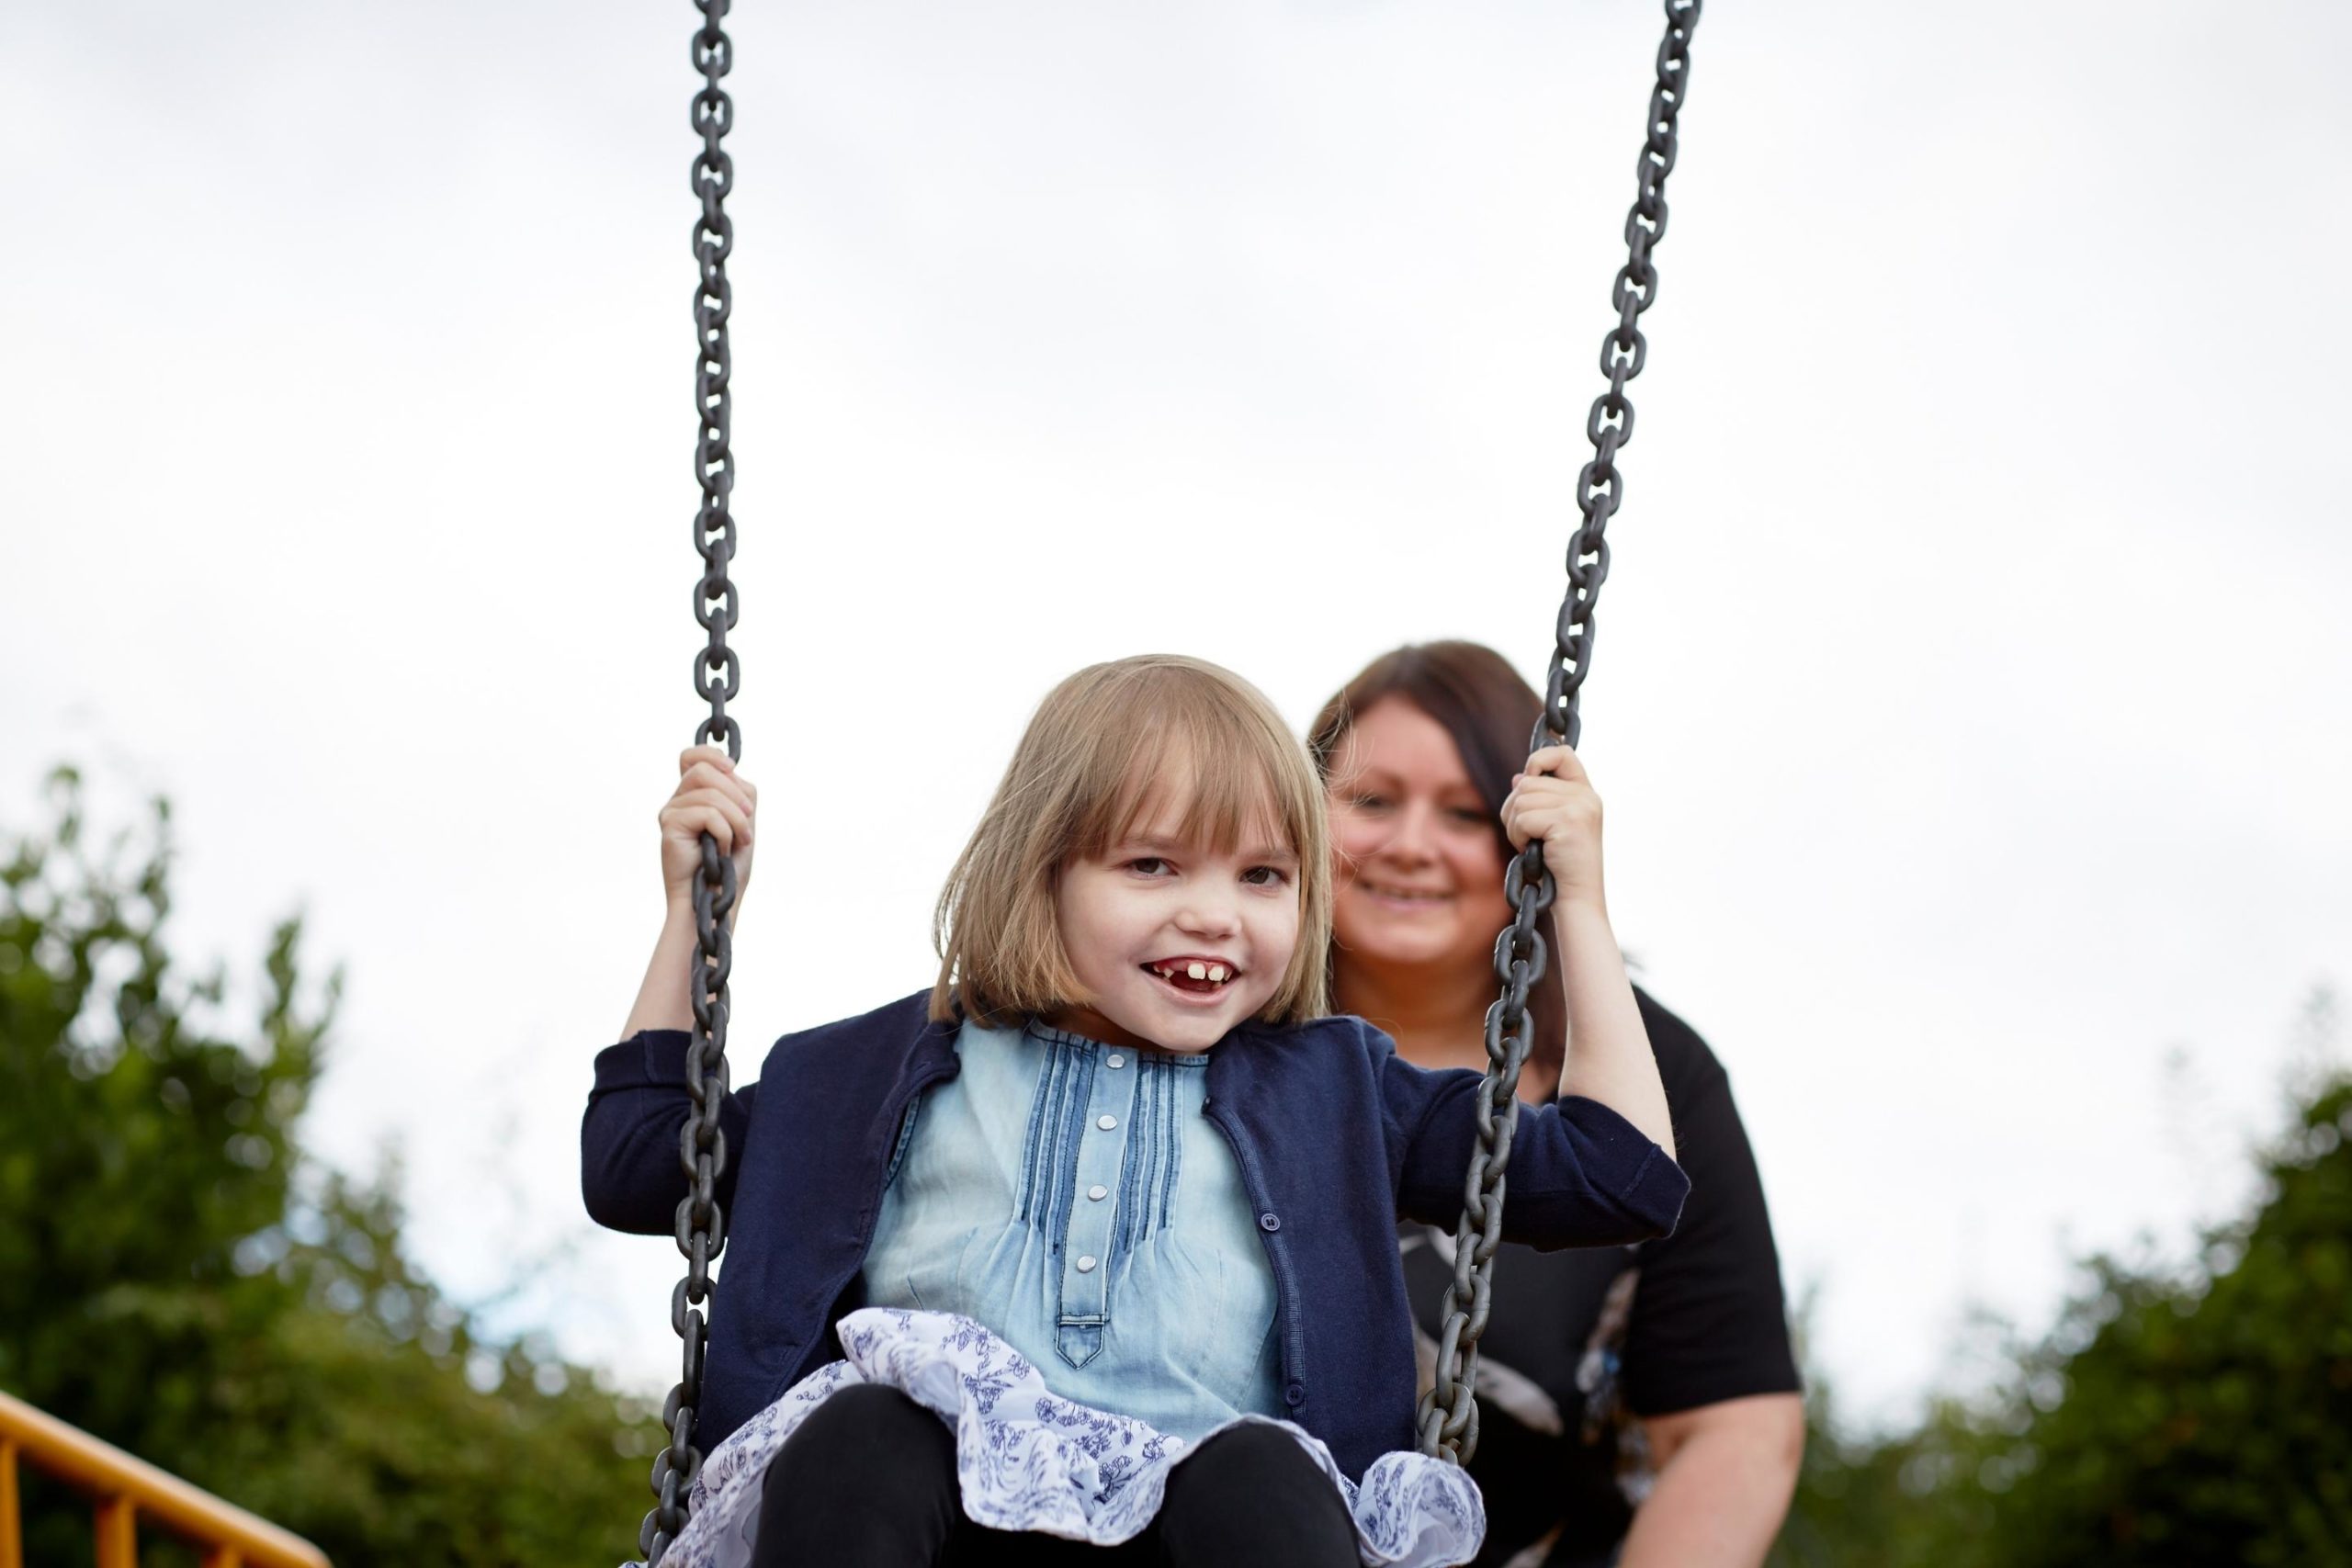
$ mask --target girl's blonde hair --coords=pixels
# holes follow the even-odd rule
[[[1250,831],[1279,832],[1298,857],[1299,932],[1288,967],[1260,1019],[1279,1025],[1320,1017],[1328,1010],[1330,874],[1325,792],[1303,748],[1262,694],[1232,672],[1203,660],[1174,655],[1145,655],[1086,667],[1060,682],[1040,704],[978,825],[950,873],[935,910],[934,942],[942,961],[928,1010],[933,1020],[952,1020],[958,1011],[995,1025],[1093,1002],[1071,967],[1054,906],[1057,874],[1072,859],[1102,854],[1182,791],[1182,836],[1231,854]]]

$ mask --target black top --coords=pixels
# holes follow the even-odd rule
[[[1484,1492],[1490,1522],[1479,1564],[1499,1564],[1560,1526],[1561,1540],[1546,1561],[1558,1565],[1609,1562],[1630,1526],[1634,1508],[1619,1481],[1621,1410],[1653,1417],[1748,1395],[1798,1391],[1774,1242],[1758,1174],[1722,1066],[1690,1027],[1637,988],[1637,998],[1670,1107],[1679,1159],[1692,1184],[1679,1226],[1669,1237],[1632,1247],[1544,1252],[1508,1243],[1497,1258],[1494,1306],[1479,1348],[1480,1443],[1470,1470]],[[1415,1314],[1425,1333],[1435,1331],[1450,1269],[1451,1236],[1413,1226],[1405,1231],[1405,1272]],[[1636,1269],[1621,1341],[1597,1329],[1613,1282]],[[1590,1396],[1579,1385],[1578,1364],[1590,1360]]]

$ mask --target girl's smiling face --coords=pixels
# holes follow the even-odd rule
[[[1103,1043],[1190,1054],[1204,1051],[1267,1006],[1281,987],[1297,944],[1300,923],[1298,856],[1280,832],[1261,825],[1223,851],[1183,829],[1182,802],[1163,799],[1098,855],[1075,856],[1059,869],[1054,890],[1056,918],[1071,968],[1093,1000],[1064,1010],[1052,1022]]]
[[[1504,890],[1506,864],[1493,818],[1445,727],[1404,698],[1390,696],[1374,703],[1357,717],[1334,755],[1330,793],[1334,866],[1333,927],[1340,947],[1358,958],[1400,966],[1483,962],[1511,910]]]

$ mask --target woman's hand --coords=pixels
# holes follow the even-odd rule
[[[1605,914],[1601,848],[1601,804],[1575,752],[1564,745],[1537,750],[1529,759],[1523,772],[1513,776],[1512,788],[1501,810],[1501,822],[1514,848],[1522,849],[1533,839],[1543,840],[1544,860],[1556,886],[1556,908],[1583,907]]]
[[[723,747],[705,745],[689,749],[680,755],[680,783],[659,814],[662,873],[667,900],[672,908],[690,907],[693,888],[701,873],[700,835],[710,832],[722,852],[734,857],[737,879],[736,911],[740,911],[752,875],[757,790],[738,773]]]

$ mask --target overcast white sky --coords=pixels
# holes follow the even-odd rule
[[[2271,1123],[2302,997],[2352,974],[2350,496],[2351,9],[2334,2],[1999,0],[1964,7],[1718,1],[1702,22],[1587,718],[1587,755],[1611,807],[1612,904],[1648,981],[1727,1061],[1764,1168],[1792,1292],[1817,1285],[1816,1356],[1864,1410],[1895,1417],[1939,1378],[1969,1302],[2046,1323],[2075,1254],[2149,1230],[2175,1244],[2243,1196],[2245,1145]],[[62,758],[178,803],[182,948],[243,958],[295,907],[350,987],[312,1138],[355,1167],[398,1145],[424,1258],[463,1294],[529,1280],[506,1314],[650,1388],[674,1376],[668,1245],[596,1233],[576,1201],[576,1123],[592,1055],[619,1025],[660,914],[651,819],[692,728],[690,9],[685,4],[130,4],[0,13],[0,821],[28,822],[42,772]],[[1169,648],[1234,665],[1301,720],[1365,658],[1403,638],[1481,637],[1540,678],[1660,15],[1634,0],[855,3],[739,10],[735,315],[746,769],[763,784],[767,842],[739,945],[738,1051],[924,984],[929,900],[1035,698],[1081,661]]]

